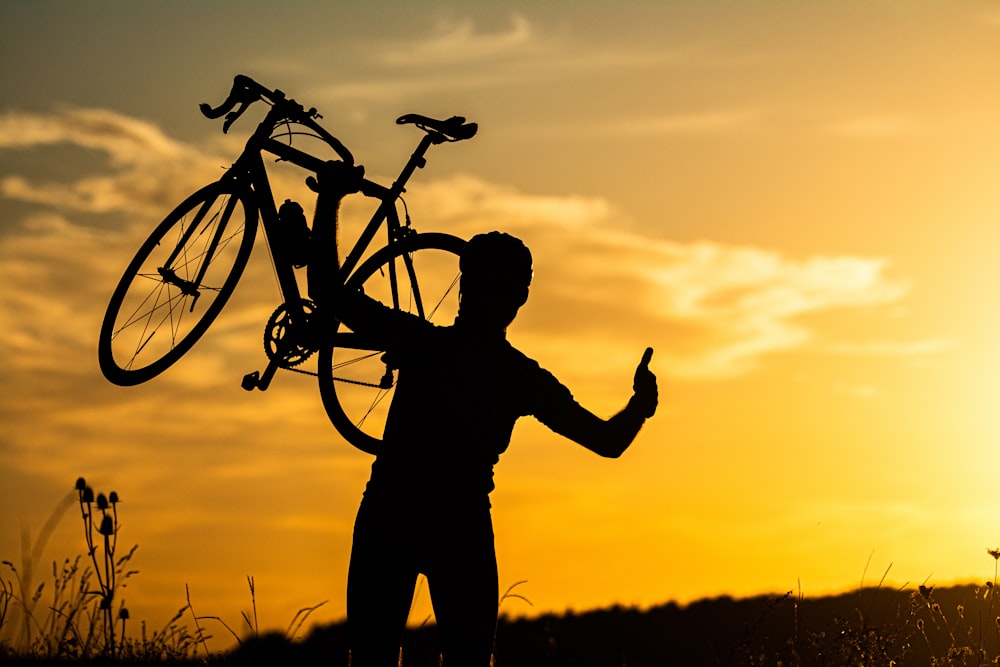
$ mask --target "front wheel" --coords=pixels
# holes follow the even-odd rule
[[[179,359],[204,333],[225,305],[241,276],[251,252],[257,225],[257,213],[235,181],[219,181],[197,191],[176,207],[157,227],[139,249],[113,292],[100,332],[98,350],[100,367],[107,380],[122,386],[136,385],[155,377]]]
[[[362,288],[365,294],[399,310],[412,313],[439,324],[451,324],[458,310],[459,253],[466,242],[456,236],[439,233],[416,234],[379,250],[361,264],[347,281],[348,289]],[[319,389],[325,409],[332,423],[350,444],[370,454],[377,454],[381,446],[385,420],[395,385],[395,369],[384,360],[384,350],[373,349],[354,337],[339,323],[332,345],[323,345],[318,352]]]

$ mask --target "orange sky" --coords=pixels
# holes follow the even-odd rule
[[[140,545],[125,598],[134,615],[155,627],[183,605],[186,583],[199,612],[236,623],[249,602],[245,576],[254,575],[262,626],[283,629],[299,608],[329,599],[314,620],[342,619],[351,524],[371,459],[343,443],[326,419],[312,378],[284,374],[262,395],[240,390],[241,375],[264,365],[259,336],[277,295],[264,252],[257,252],[235,296],[211,331],[182,362],[154,381],[131,389],[108,385],[96,367],[96,339],[107,298],[131,255],[159,217],[233,159],[252,124],[248,118],[223,137],[219,122],[202,119],[196,104],[221,101],[236,73],[245,73],[314,107],[375,178],[391,179],[417,138],[392,122],[401,113],[468,116],[482,127],[475,140],[434,149],[406,200],[417,227],[468,236],[497,227],[522,236],[534,251],[536,284],[509,338],[564,381],[584,405],[606,415],[623,406],[642,347],[654,345],[662,408],[622,460],[604,461],[524,420],[497,469],[493,500],[502,585],[528,580],[504,609],[515,614],[793,590],[817,595],[887,578],[899,584],[983,579],[993,568],[984,548],[1000,545],[997,309],[1000,117],[1000,12],[987,2],[527,3],[366,3],[363,8],[316,3],[61,3],[39,0],[0,7],[0,350],[0,557],[17,561],[22,524],[35,534],[78,476],[122,496],[122,541]],[[58,526],[42,561],[76,555],[84,543],[71,511]],[[282,196],[302,196],[300,175],[281,172]],[[423,590],[412,615],[419,622],[430,610]]]

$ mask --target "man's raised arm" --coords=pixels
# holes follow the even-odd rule
[[[609,419],[600,418],[574,401],[556,410],[552,414],[538,415],[541,421],[554,431],[604,457],[617,458],[630,446],[646,420],[654,414],[658,403],[658,392],[655,375],[647,368],[653,352],[652,348],[647,348],[635,372],[633,388],[634,392],[624,409]]]

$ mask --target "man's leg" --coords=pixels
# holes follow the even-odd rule
[[[487,510],[484,519],[479,517],[470,524],[466,522],[440,536],[433,563],[427,571],[428,586],[441,640],[444,667],[489,667],[493,649],[497,618],[499,592],[497,566],[491,522]]]
[[[365,509],[364,502],[356,520],[347,587],[347,608],[352,660],[351,667],[397,667],[401,640],[412,601],[418,571],[406,555],[394,520]]]

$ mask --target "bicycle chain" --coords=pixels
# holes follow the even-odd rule
[[[338,377],[334,376],[333,380],[337,382],[372,388],[382,388],[380,384],[378,384]],[[289,367],[284,370],[286,370],[315,377],[318,377],[319,373],[317,372],[305,370],[293,367]]]
[[[314,354],[315,350],[310,347],[293,342],[289,349],[281,350],[284,339],[292,330],[303,331],[308,331],[311,315],[315,314],[315,304],[306,298],[300,302],[305,319],[302,323],[290,325],[287,329],[281,329],[282,318],[287,317],[292,311],[284,303],[273,312],[265,326],[264,339],[265,352],[269,359],[278,361],[282,369],[310,376],[318,377],[318,372],[309,371],[297,368]],[[333,381],[358,386],[381,389],[386,388],[379,384],[333,376]],[[275,335],[274,331],[280,331],[280,335]],[[274,348],[270,347],[273,342]]]

